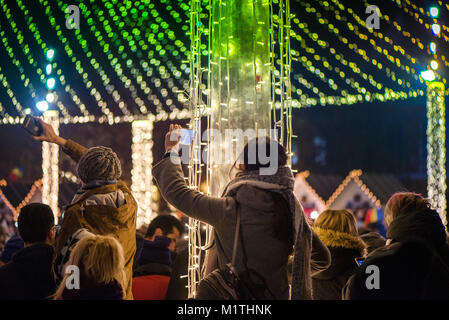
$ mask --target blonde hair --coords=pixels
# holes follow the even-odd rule
[[[319,215],[314,223],[314,227],[336,231],[350,234],[354,236],[358,236],[358,231],[357,222],[354,216],[350,211],[346,210],[325,210]]]
[[[126,281],[126,276],[124,268],[125,264],[123,248],[116,238],[110,236],[94,235],[80,240],[75,246],[66,265],[73,265],[78,266],[80,273],[80,286],[82,286],[81,280],[86,278],[92,281],[96,284],[108,284],[116,281],[122,288],[124,299],[125,295]],[[62,299],[63,292],[66,287],[66,281],[70,274],[66,274],[55,292],[54,299],[58,300]]]
[[[431,205],[429,201],[421,195],[416,193],[410,192],[400,192],[393,194],[386,204],[384,216],[386,225],[389,226],[394,219],[399,216],[407,213],[420,211],[430,209]]]
[[[358,232],[357,222],[353,214],[347,210],[325,210],[319,215],[314,224],[313,229],[323,243],[329,247],[340,247],[359,250],[361,255],[366,255],[366,245],[359,235]]]

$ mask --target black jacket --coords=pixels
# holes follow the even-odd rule
[[[188,283],[188,279],[185,277],[181,278],[181,276],[188,274],[188,265],[189,253],[187,248],[179,252],[179,253],[174,261],[172,274],[167,291],[166,300],[188,300],[188,289],[187,287]]]
[[[390,300],[394,299],[405,300],[430,299],[449,299],[449,249],[446,243],[446,233],[437,212],[429,209],[424,211],[406,214],[395,219],[390,226],[386,236],[391,239],[392,243],[375,251],[372,255],[368,256],[362,266],[350,280],[345,291],[345,298],[353,300]],[[375,285],[374,276],[377,272],[379,281],[377,288],[367,288],[367,283]]]
[[[123,300],[123,290],[119,283],[115,281],[111,283],[105,284],[93,284],[92,282],[81,279],[80,283],[81,285],[80,289],[70,289],[65,288],[62,295],[62,300]]]
[[[338,247],[328,247],[331,254],[331,264],[328,269],[312,277],[313,295],[314,300],[342,300],[342,289],[345,285],[348,279],[358,268],[355,258],[361,257],[361,253],[359,249],[354,249]]]
[[[54,279],[52,274],[51,267],[53,252],[53,247],[46,244],[36,244],[20,250],[14,254],[11,261],[0,268],[0,300],[37,300],[48,299],[50,295],[54,294],[56,288]]]

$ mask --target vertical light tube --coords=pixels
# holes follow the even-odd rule
[[[201,133],[201,118],[205,113],[204,107],[208,110],[207,119],[208,138],[207,147],[206,186],[208,194],[219,196],[229,179],[229,170],[241,151],[246,140],[257,134],[259,129],[265,130],[265,135],[271,135],[271,111],[274,106],[275,94],[280,95],[282,108],[278,122],[274,116],[276,128],[281,128],[281,141],[290,153],[291,147],[291,101],[290,68],[291,61],[290,46],[290,19],[289,0],[282,0],[279,6],[280,21],[271,19],[273,0],[209,0],[208,31],[204,26],[206,21],[201,21],[201,0],[190,0],[190,7],[190,98],[191,128],[197,134]],[[189,255],[188,280],[189,298],[194,298],[197,286],[202,276],[199,272],[204,240],[200,237],[203,228],[208,243],[213,229],[204,225],[195,219],[189,219]],[[198,145],[203,144],[197,135],[194,140],[189,171],[190,188],[198,189],[203,165],[195,161]],[[276,80],[274,76],[275,48],[274,29],[279,30],[277,43],[281,43],[281,72]],[[202,36],[207,36],[208,46],[208,68],[202,68],[201,57],[201,40]],[[207,73],[207,89],[202,91],[202,73]],[[207,101],[205,105],[201,98],[206,91]],[[235,135],[239,131],[244,135],[236,136],[228,133],[230,129]]]
[[[257,135],[257,130],[264,128],[269,135],[271,126],[270,121],[270,91],[271,87],[270,74],[270,51],[271,45],[269,40],[270,28],[270,0],[218,0],[212,1],[210,34],[211,38],[210,59],[211,77],[210,87],[211,97],[211,129],[220,134],[220,138],[211,137],[210,146],[211,158],[211,195],[220,195],[224,187],[229,180],[229,171],[246,141],[241,141],[242,137],[226,135],[229,130],[240,130],[244,133],[252,129]]]
[[[190,0],[190,84],[189,91],[190,101],[189,110],[192,117],[188,127],[195,132],[190,150],[189,175],[189,187],[200,192],[200,188],[202,173],[202,169],[205,165],[201,160],[201,148],[202,144],[201,135],[201,120],[207,111],[207,107],[203,100],[203,96],[202,89],[204,85],[202,80],[204,74],[209,75],[209,68],[202,68],[202,60],[201,45],[202,39],[208,31],[201,22],[201,13],[203,9],[201,6],[201,0]],[[208,228],[201,222],[189,217],[188,229],[189,227],[189,247],[188,274],[183,276],[187,276],[188,280],[188,298],[195,298],[196,290],[198,284],[201,279],[201,259],[205,241],[208,237]],[[202,238],[201,228],[206,228],[206,239]]]
[[[153,120],[138,120],[132,122],[132,168],[131,172],[132,178],[132,182],[131,189],[134,197],[138,204],[137,219],[136,223],[137,229],[141,228],[144,225],[148,225],[155,216],[152,205],[153,203],[152,196],[155,192],[155,187],[153,184],[151,171],[153,160],[152,151],[153,141],[152,137],[153,127]]]
[[[427,128],[427,165],[428,183],[427,187],[428,191],[428,197],[433,208],[438,211],[444,225],[447,225],[446,208],[446,169],[445,165],[446,161],[446,149],[445,145],[446,141],[445,124],[445,101],[444,96],[445,92],[444,83],[436,81],[434,82],[427,82],[427,117],[428,121]]]
[[[42,147],[42,165],[43,177],[42,202],[50,206],[54,214],[56,225],[58,222],[59,210],[58,206],[59,184],[59,146],[55,144],[51,144],[47,142],[43,142]],[[43,120],[47,123],[52,126],[56,134],[59,134],[59,115],[57,110],[50,110],[43,113]]]

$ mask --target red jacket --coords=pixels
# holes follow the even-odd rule
[[[161,275],[147,275],[145,276],[140,276],[133,278],[132,287],[132,291],[134,300],[164,300],[165,298],[170,278],[169,276]]]

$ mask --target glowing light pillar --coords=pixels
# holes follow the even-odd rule
[[[201,145],[207,144],[201,140],[201,119],[208,113],[209,95],[204,93],[203,75],[207,75],[209,81],[210,69],[202,67],[202,38],[208,36],[208,28],[201,22],[202,12],[206,10],[201,5],[201,0],[190,0],[190,79],[189,94],[190,98],[189,109],[191,117],[189,128],[193,130],[194,135],[190,151],[189,174],[189,184],[190,188],[201,192],[200,186],[203,168],[205,164],[201,162]],[[187,277],[188,281],[187,285],[189,298],[195,298],[197,285],[201,279],[201,263],[206,241],[209,237],[209,231],[211,228],[197,220],[189,218],[188,228],[189,228],[188,246],[189,250],[188,271],[188,275],[182,275],[181,278]],[[201,228],[205,229],[205,239],[202,237]],[[208,169],[205,175],[210,175]],[[203,100],[207,101],[205,104]]]
[[[58,205],[59,183],[59,146],[55,144],[51,144],[47,142],[43,142],[42,147],[42,167],[43,175],[42,202],[50,206],[55,216],[55,224],[59,223],[58,222],[59,210]],[[50,110],[43,113],[43,120],[52,126],[56,134],[59,134],[59,115],[57,110]]]
[[[210,128],[221,135],[217,138],[211,135],[210,148],[210,162],[211,178],[210,185],[212,195],[220,195],[224,187],[229,180],[229,170],[245,143],[240,137],[227,135],[227,130],[239,129],[245,132],[249,129],[257,130],[266,128],[266,135],[270,133],[271,94],[270,25],[270,0],[217,0],[212,2],[211,11],[211,21],[209,27],[211,45],[210,50],[210,95],[211,101]]]
[[[445,165],[446,161],[446,150],[445,106],[444,96],[445,92],[444,83],[435,81],[427,81],[427,116],[428,120],[427,131],[427,154],[428,196],[434,209],[438,211],[445,226],[447,224],[446,209],[446,169]]]
[[[132,122],[132,169],[131,173],[132,177],[132,181],[131,190],[138,204],[137,220],[136,223],[138,229],[144,225],[148,225],[155,216],[152,206],[152,195],[155,194],[155,187],[152,180],[153,179],[151,171],[153,159],[151,150],[153,145],[152,133],[153,131],[153,120],[138,120]]]
[[[290,40],[290,18],[289,1],[255,0],[210,0],[207,8],[209,15],[202,14],[201,0],[190,0],[190,7],[190,104],[191,120],[190,127],[195,133],[189,170],[189,179],[190,187],[198,190],[203,165],[195,161],[198,157],[196,153],[203,144],[198,136],[201,131],[201,117],[207,113],[207,128],[214,130],[208,132],[207,155],[206,189],[207,194],[219,196],[229,179],[229,170],[243,148],[245,138],[249,139],[258,133],[270,136],[271,114],[273,114],[274,128],[281,129],[280,140],[290,153],[292,133],[291,129]],[[201,255],[205,248],[201,233],[202,229],[206,230],[205,236],[208,242],[212,229],[193,219],[189,219],[189,274],[181,277],[188,277],[189,298],[195,298],[196,288],[204,273],[200,274]],[[201,49],[202,37],[206,38],[208,51],[207,68],[202,68]],[[275,44],[279,45],[280,52],[279,65],[281,69],[275,72]],[[278,14],[273,14],[272,7],[275,2],[279,8]],[[276,116],[275,104],[280,108],[279,116]],[[207,75],[207,87],[205,87],[203,74]],[[238,129],[243,135],[234,135]],[[277,103],[275,94],[281,98]],[[264,133],[256,131],[264,128]]]

